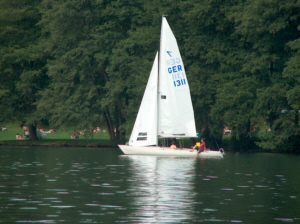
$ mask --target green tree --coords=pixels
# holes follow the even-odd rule
[[[257,97],[252,114],[254,119],[260,122],[259,118],[266,119],[270,124],[272,131],[265,134],[273,136],[267,141],[263,141],[258,144],[264,148],[282,148],[283,144],[283,139],[289,139],[289,136],[294,136],[289,130],[288,125],[282,125],[289,123],[290,119],[282,111],[292,109],[287,99],[287,92],[290,84],[290,80],[283,76],[284,66],[291,56],[291,51],[287,47],[287,43],[294,40],[298,35],[297,28],[299,16],[298,12],[300,4],[296,1],[289,1],[285,2],[279,1],[246,1],[234,8],[230,16],[235,21],[235,35],[241,36],[240,40],[247,44],[247,53],[243,67],[242,72],[247,75],[254,77],[257,83],[256,93]],[[290,146],[285,148],[289,150]],[[279,129],[282,134],[278,133]]]
[[[234,40],[237,38],[231,35],[234,29],[233,23],[227,16],[230,10],[236,3],[225,1],[209,1],[190,1],[182,3],[183,16],[185,23],[184,35],[185,39],[184,52],[185,62],[187,73],[190,77],[189,79],[198,130],[204,130],[204,137],[208,139],[211,143],[218,141],[221,145],[222,137],[222,130],[223,126],[226,122],[223,116],[219,116],[220,112],[218,110],[215,115],[210,112],[216,103],[216,93],[221,91],[223,85],[235,79],[235,76],[239,76],[238,72],[242,66],[241,61],[244,55],[243,49],[240,50],[239,43]],[[232,92],[224,92],[225,96]],[[220,100],[217,106],[220,107]]]
[[[136,43],[137,37],[136,33],[146,35],[151,35],[151,30],[147,30],[145,34],[139,27],[141,23],[138,19],[141,14],[142,7],[139,1],[98,1],[88,0],[79,2],[69,1],[43,1],[43,17],[41,24],[49,35],[47,42],[47,48],[51,53],[52,60],[48,61],[48,74],[51,79],[50,87],[40,93],[42,97],[38,104],[39,111],[50,120],[51,125],[69,129],[80,129],[94,126],[105,120],[111,140],[124,138],[124,131],[119,132],[120,126],[129,118],[128,114],[131,110],[127,107],[130,103],[130,96],[135,93],[134,84],[136,75],[144,65],[144,60],[137,61],[143,54],[140,43]],[[117,130],[116,137],[114,131],[115,127]]]
[[[1,114],[0,119],[4,122],[16,121],[23,125],[29,125],[30,139],[36,139],[36,123],[40,118],[37,112],[35,104],[38,98],[37,93],[47,85],[47,77],[45,73],[46,56],[38,42],[41,35],[41,31],[37,24],[41,17],[38,7],[40,2],[39,0],[33,0],[29,1],[21,0],[2,0],[0,3],[0,21],[1,26],[0,37],[0,96],[0,108]]]
[[[103,84],[105,81],[97,64],[94,55],[98,51],[100,43],[95,41],[93,37],[93,31],[96,25],[100,20],[99,16],[102,13],[95,11],[95,1],[44,1],[41,6],[43,17],[40,23],[43,28],[43,32],[48,36],[45,42],[46,51],[50,52],[51,58],[47,62],[48,74],[51,81],[48,88],[40,92],[41,98],[38,103],[38,109],[44,118],[48,119],[51,126],[64,128],[70,130],[77,130],[85,128],[90,128],[96,125],[99,126],[99,114],[101,111],[101,107],[99,103],[99,97],[103,92]]]
[[[289,49],[285,46],[288,42],[297,38],[297,24],[299,4],[295,1],[284,2],[280,1],[258,0],[247,1],[223,2],[210,0],[200,2],[194,1],[184,2],[181,9],[186,11],[184,15],[186,27],[185,50],[187,61],[187,70],[192,77],[191,87],[196,114],[196,119],[201,128],[210,128],[210,132],[220,140],[222,127],[225,123],[233,130],[233,134],[239,141],[242,148],[251,148],[251,132],[264,119],[269,120],[272,125],[283,118],[281,112],[282,108],[290,108],[287,98],[286,93],[289,80],[282,76],[285,64],[291,55]]]

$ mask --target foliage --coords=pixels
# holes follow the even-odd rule
[[[30,0],[32,1],[18,0],[13,1],[7,0],[0,1],[0,19],[1,23],[0,40],[0,100],[0,120],[8,122],[17,120],[32,127],[35,126],[36,121],[40,119],[39,115],[37,112],[35,103],[38,99],[37,92],[47,86],[48,80],[45,71],[46,55],[39,43],[41,36],[41,29],[35,24],[40,20],[41,16],[38,9],[40,2],[39,0]],[[36,139],[35,132],[31,132],[31,138]]]
[[[42,119],[47,121],[53,127],[59,127],[65,130],[82,130],[98,126],[105,121],[109,137],[123,142],[130,132],[142,97],[155,54],[159,45],[161,15],[166,15],[179,44],[189,82],[195,113],[196,125],[199,132],[206,137],[209,145],[222,145],[222,130],[225,123],[232,132],[232,140],[224,142],[236,150],[253,148],[255,143],[263,149],[294,151],[299,149],[300,72],[299,65],[300,56],[299,25],[299,1],[260,0],[227,1],[207,0],[201,1],[197,0],[183,1],[175,0],[155,1],[129,0],[83,0],[79,1],[65,0],[13,0],[1,0],[0,8],[0,121],[4,122],[17,121],[21,123],[35,126]],[[266,122],[270,124],[271,131],[267,132],[260,127]]]

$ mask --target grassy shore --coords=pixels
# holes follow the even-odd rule
[[[112,141],[108,140],[91,139],[87,140],[83,139],[48,139],[46,140],[31,141],[25,140],[6,140],[0,141],[0,146],[43,146],[62,147],[117,147],[117,144]]]
[[[83,135],[79,135],[79,139],[71,139],[71,133],[67,131],[56,130],[58,132],[51,133],[47,133],[47,139],[40,140],[36,141],[31,141],[23,139],[19,140],[16,140],[16,134],[23,135],[23,129],[16,125],[10,124],[12,125],[6,125],[7,130],[3,131],[0,131],[0,145],[5,146],[54,146],[52,147],[59,146],[82,147],[116,147],[117,143],[110,140],[109,136],[105,130],[103,130],[99,133],[94,133],[92,139],[85,139]]]

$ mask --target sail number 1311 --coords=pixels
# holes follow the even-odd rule
[[[173,81],[175,87],[183,85],[187,84],[186,83],[185,79],[183,79],[179,80]]]
[[[180,85],[185,85],[186,83],[186,81],[184,77],[183,68],[182,70],[182,65],[175,65],[177,66],[168,67],[168,73],[171,74],[172,74],[173,82],[175,87],[182,86]]]

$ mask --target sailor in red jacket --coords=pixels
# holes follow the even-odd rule
[[[200,147],[196,144],[191,151],[191,152],[195,150],[197,150],[197,158],[199,156],[200,152],[204,152],[203,151],[207,152],[206,149],[206,144],[203,137],[202,139],[201,137],[201,143]]]

